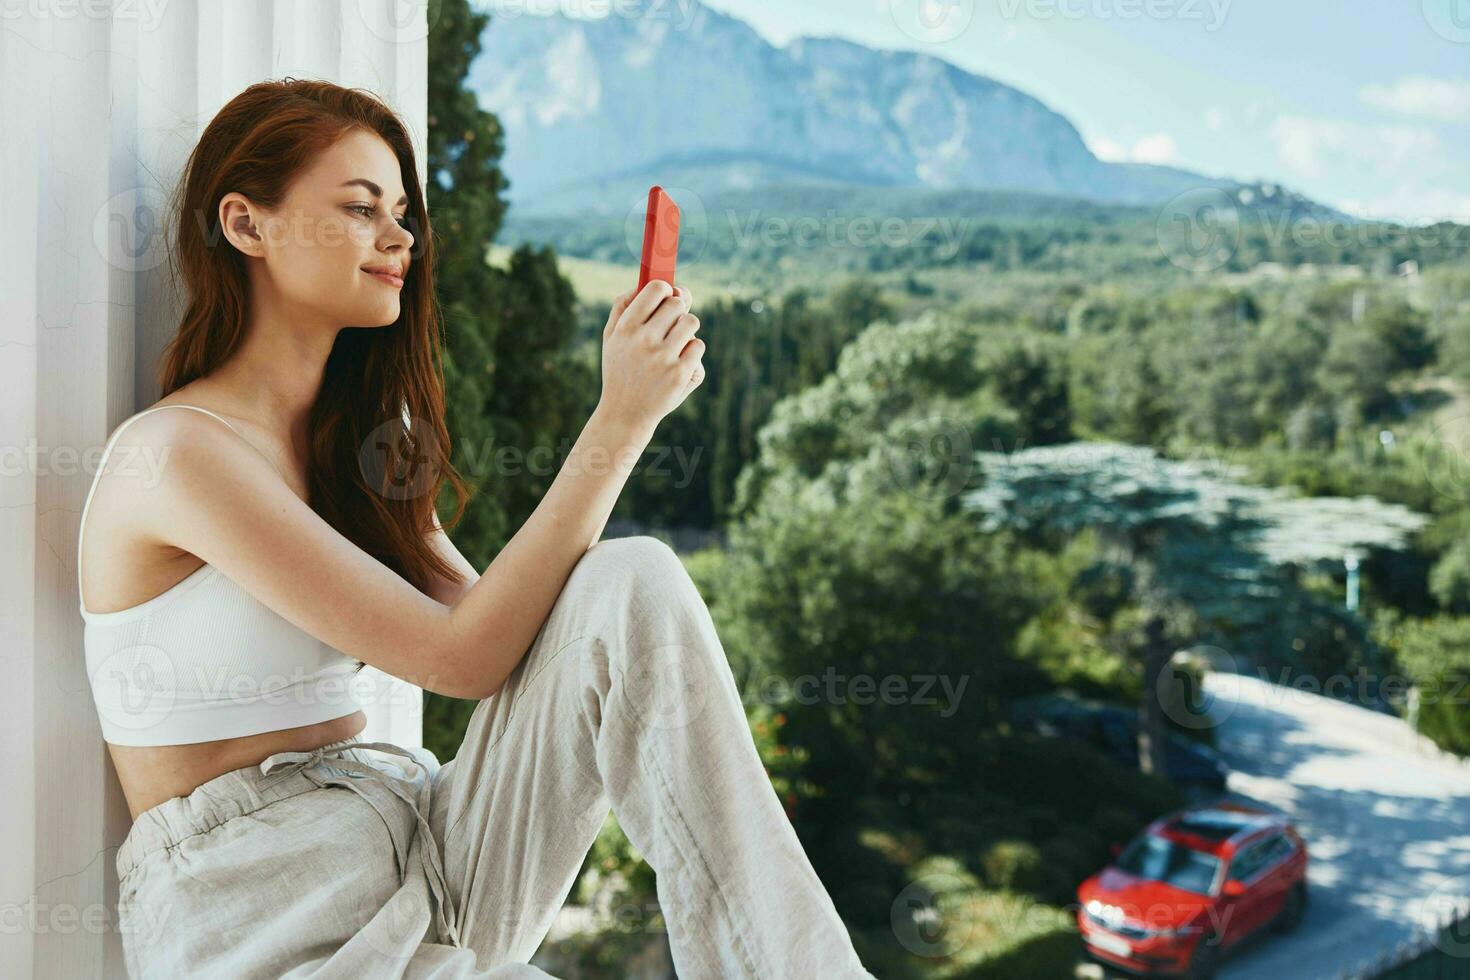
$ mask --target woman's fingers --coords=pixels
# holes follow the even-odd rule
[[[656,322],[665,328],[657,334],[664,337],[673,323],[664,323],[674,319],[682,312],[686,313],[693,306],[692,294],[686,286],[671,286],[655,279],[645,286],[642,292],[648,295],[642,300],[649,309],[647,314],[643,319],[648,322]],[[616,296],[604,328],[604,340],[611,336],[617,325],[635,302],[640,300],[640,291],[636,287]],[[682,302],[683,310],[678,311],[679,303],[669,303],[669,299]]]
[[[679,317],[688,314],[688,308],[682,296],[672,293],[663,300],[647,320],[647,327],[652,334],[644,341],[655,345],[667,338],[670,330]]]
[[[604,339],[610,335],[614,326],[637,293],[636,287],[616,296],[614,301],[604,329]]]
[[[682,353],[686,344],[694,335],[700,326],[698,318],[691,314],[685,312],[674,323],[665,339],[667,347],[677,356]]]

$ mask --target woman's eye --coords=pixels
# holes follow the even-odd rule
[[[370,218],[376,213],[376,209],[372,206],[368,205],[351,205],[348,209],[364,215],[365,217]],[[406,230],[411,230],[408,215],[400,218],[395,217],[395,221]]]

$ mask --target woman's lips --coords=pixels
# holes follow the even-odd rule
[[[382,282],[401,289],[404,284],[404,280],[397,276],[386,273],[371,272],[363,270],[369,276]]]

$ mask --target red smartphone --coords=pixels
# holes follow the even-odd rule
[[[671,197],[657,184],[650,188],[648,199],[638,285],[638,292],[650,281],[658,278],[673,286],[678,244],[680,210]]]

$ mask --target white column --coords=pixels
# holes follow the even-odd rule
[[[0,276],[0,768],[0,977],[123,977],[115,918],[115,853],[129,825],[129,815],[103,742],[87,685],[76,586],[77,523],[102,445],[117,422],[161,397],[153,380],[158,355],[176,327],[179,312],[156,234],[186,155],[218,108],[252,82],[288,75],[326,79],[375,91],[403,115],[413,135],[422,179],[425,172],[427,85],[425,0],[136,0],[0,0],[0,178],[6,197]],[[366,667],[383,684],[362,737],[421,745],[421,691]]]

